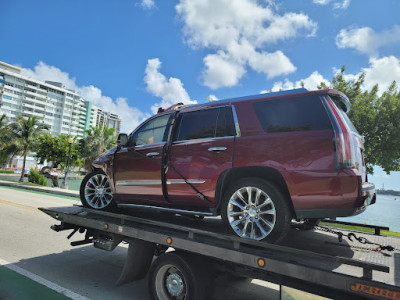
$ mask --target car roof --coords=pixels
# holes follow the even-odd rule
[[[259,94],[240,97],[231,98],[208,102],[199,104],[189,105],[175,105],[164,111],[173,110],[178,110],[184,112],[184,111],[197,110],[203,108],[218,106],[228,105],[232,103],[237,103],[255,100],[275,100],[282,99],[293,96],[300,96],[323,95],[330,95],[339,98],[347,108],[347,112],[349,110],[350,106],[349,100],[346,95],[338,91],[333,89],[329,89],[309,91],[304,88],[295,89],[282,91]]]

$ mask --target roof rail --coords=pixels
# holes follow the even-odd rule
[[[235,101],[248,99],[261,98],[274,96],[290,94],[294,93],[307,92],[308,90],[304,88],[300,88],[296,89],[288,90],[281,91],[264,93],[260,94],[245,96],[232,98],[220,100],[223,101]]]
[[[248,99],[261,98],[276,96],[282,95],[299,93],[303,92],[307,92],[308,90],[304,88],[299,88],[297,89],[287,90],[283,91],[273,92],[260,94],[245,96],[233,98],[222,99],[222,100],[213,101],[210,103],[220,103],[236,101],[244,100]],[[199,106],[203,106],[207,103],[199,103],[201,104],[196,104],[187,106],[185,107],[190,107],[190,108]]]

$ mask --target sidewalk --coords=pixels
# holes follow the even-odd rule
[[[10,181],[0,180],[0,186],[4,186],[22,189],[41,192],[58,195],[66,196],[70,197],[79,198],[79,191],[68,190],[59,188],[49,187],[39,186],[26,184],[15,182]]]

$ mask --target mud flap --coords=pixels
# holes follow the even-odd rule
[[[117,286],[136,280],[143,279],[146,275],[150,267],[155,252],[156,244],[138,239],[131,239],[129,242],[129,246],[127,255],[123,269],[119,279],[116,283]]]

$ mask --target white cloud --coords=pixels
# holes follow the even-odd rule
[[[390,85],[394,81],[400,84],[400,59],[394,56],[386,56],[388,57],[376,58],[370,58],[369,63],[369,67],[362,68],[360,72],[355,74],[344,74],[344,78],[346,81],[353,80],[357,80],[363,71],[365,74],[365,78],[364,83],[362,87],[365,90],[371,90],[377,83],[379,87],[378,95],[381,95]],[[335,68],[334,68],[333,70],[336,75],[340,70]]]
[[[134,129],[145,119],[149,117],[149,114],[144,113],[137,108],[129,106],[126,98],[119,97],[115,101],[111,98],[107,96],[102,95],[102,91],[98,88],[92,85],[79,87],[77,90],[83,98],[91,102],[95,105],[108,112],[113,112],[117,114],[121,119],[121,132],[125,132],[129,133]]]
[[[314,5],[315,4],[322,5],[326,5],[332,0],[313,0]]]
[[[333,8],[336,9],[343,9],[343,10],[348,8],[351,2],[351,0],[344,0],[341,2],[335,2]]]
[[[370,58],[368,67],[362,68],[360,72],[353,74],[344,74],[344,80],[348,81],[353,80],[357,80],[361,73],[365,72],[365,79],[362,88],[365,90],[371,90],[377,83],[379,86],[378,94],[381,95],[390,86],[393,81],[400,83],[400,59],[394,56],[386,56],[388,57],[376,58]],[[270,91],[288,90],[298,88],[300,88],[303,81],[304,87],[309,90],[315,90],[320,83],[323,82],[329,86],[330,82],[321,75],[318,71],[314,71],[311,75],[306,78],[293,82],[287,79],[275,82]],[[340,70],[334,67],[333,71],[335,76]],[[263,90],[259,93],[265,93],[270,92],[267,90]]]
[[[365,80],[364,85],[367,90],[370,90],[375,84],[379,84],[379,94],[383,93],[390,85],[394,80],[398,83],[400,83],[400,61],[397,57],[393,56],[388,56],[377,59],[372,57],[369,62],[370,66],[367,68],[363,68],[362,70],[365,74]]]
[[[146,84],[146,88],[148,92],[155,96],[160,97],[162,101],[151,106],[151,110],[156,113],[159,107],[167,108],[172,105],[181,102],[185,104],[194,104],[198,102],[196,101],[190,100],[190,98],[183,86],[183,84],[180,79],[171,77],[168,80],[162,73],[158,72],[161,67],[161,61],[157,58],[149,59],[145,71],[145,75],[144,80]]]
[[[22,75],[36,79],[44,82],[45,80],[56,82],[61,82],[66,88],[70,89],[77,90],[78,88],[75,82],[77,80],[73,77],[71,78],[69,74],[60,70],[60,69],[54,66],[47,65],[47,64],[41,61],[32,69],[34,70],[28,69],[24,69]]]
[[[147,9],[152,9],[155,5],[155,4],[154,0],[142,0],[141,4],[140,4],[142,8]]]
[[[205,67],[203,74],[204,84],[212,89],[216,89],[222,86],[228,87],[235,86],[246,71],[242,64],[231,59],[228,55],[221,51],[216,54],[210,54],[206,56],[203,60]]]
[[[369,27],[355,27],[347,29],[342,29],[336,37],[336,44],[340,49],[349,48],[353,48],[363,53],[373,56],[378,54],[378,50],[383,47],[400,43],[400,26],[396,25],[391,29],[378,32],[376,32]]]
[[[288,90],[297,88],[301,88],[303,83],[305,88],[309,90],[316,90],[318,85],[322,82],[327,83],[325,84],[329,85],[329,81],[322,76],[318,71],[314,71],[311,75],[306,78],[293,82],[287,79],[286,78],[283,82],[281,81],[275,82],[271,90],[274,91],[284,90]],[[269,92],[264,90],[265,91],[261,91],[261,93]]]
[[[114,113],[121,117],[121,132],[130,132],[149,115],[142,112],[137,108],[129,106],[125,98],[118,98],[115,100],[107,96],[103,96],[101,89],[91,85],[89,86],[80,86],[76,84],[76,79],[65,72],[54,66],[50,66],[43,62],[39,62],[34,68],[33,70],[29,69],[24,69],[22,75],[33,78],[37,80],[44,81],[48,80],[50,81],[61,82],[66,88],[71,89],[79,93],[82,97],[84,99],[91,102],[98,107],[108,112]]]
[[[215,95],[211,94],[205,98],[207,98],[207,101],[215,101],[219,100]]]
[[[184,23],[183,32],[187,42],[192,48],[205,48],[215,52],[207,55],[203,60],[204,64],[203,79],[205,85],[213,89],[236,85],[246,72],[246,68],[249,67],[258,72],[262,72],[269,78],[294,72],[296,68],[281,51],[270,53],[262,50],[267,44],[274,45],[278,42],[299,36],[314,36],[317,29],[317,24],[311,20],[306,14],[288,13],[281,15],[276,14],[271,5],[263,6],[254,0],[181,0],[176,9],[178,14]]]

